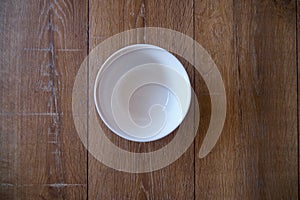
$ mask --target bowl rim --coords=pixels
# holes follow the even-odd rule
[[[104,123],[109,129],[110,131],[124,139],[135,142],[150,142],[155,141],[161,139],[165,137],[174,131],[182,122],[185,118],[190,108],[191,100],[191,91],[192,89],[190,81],[188,74],[186,70],[180,61],[170,52],[165,49],[162,48],[154,45],[148,44],[132,44],[134,45],[129,45],[119,49],[111,54],[104,62],[99,69],[94,83],[94,102],[97,112]],[[159,133],[149,137],[143,138],[136,137],[129,135],[121,130],[122,133],[120,133],[111,126],[102,112],[98,100],[99,83],[104,73],[109,67],[111,64],[122,56],[135,51],[142,50],[149,49],[153,49],[160,50],[167,53],[174,58],[180,63],[180,67],[182,67],[184,71],[184,75],[183,76],[187,77],[187,82],[190,89],[188,92],[188,105],[186,109],[187,110],[182,110],[184,111],[181,119],[171,132],[164,134]],[[156,63],[159,64],[161,63]]]

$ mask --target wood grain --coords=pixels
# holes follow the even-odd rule
[[[164,169],[152,173],[152,181],[149,183],[153,185],[150,191],[151,197],[159,199],[194,199],[194,161],[194,144],[192,144],[182,156],[176,161]],[[178,31],[187,35],[193,38],[194,34],[193,26],[194,20],[194,1],[189,1],[155,0],[153,1],[146,1],[146,21],[145,19],[146,26],[153,27],[162,27]],[[183,58],[178,55],[174,55],[182,62],[188,73],[192,87],[194,84],[194,70],[192,64],[194,63],[189,63]],[[158,39],[157,44],[163,43],[165,42]]]
[[[296,67],[295,6],[295,1],[202,1],[195,4],[195,20],[196,39],[209,51],[220,70],[226,87],[228,112],[227,119],[222,136],[216,147],[206,159],[196,161],[196,193],[197,199],[297,199],[298,195],[297,114]]]
[[[87,3],[83,1],[76,3],[69,1],[38,1],[32,0],[30,1],[4,1],[1,5],[1,21],[3,22],[1,32],[1,94],[5,98],[1,98],[0,114],[1,128],[1,153],[0,166],[1,172],[0,197],[6,199],[74,199],[86,196],[86,161],[86,151],[79,139],[72,121],[71,102],[72,88],[75,76],[80,64],[86,54],[86,41]]]
[[[116,171],[108,168],[103,165],[89,155],[89,198],[94,199],[150,199],[154,198],[163,199],[181,199],[185,198],[190,199],[194,198],[194,150],[192,146],[185,155],[172,165],[156,172],[144,174],[132,174]],[[146,1],[116,1],[106,2],[90,1],[90,40],[91,48],[108,37],[123,31],[134,28],[146,26],[155,26],[171,28],[193,36],[193,1]],[[119,137],[114,136],[111,132],[107,130],[107,136],[117,145],[129,151],[140,152],[147,152],[155,150],[170,141],[170,136],[160,141],[142,144],[127,141]],[[143,43],[143,35],[138,35],[132,38],[132,43]],[[190,77],[193,78],[193,71],[192,68],[189,72]],[[99,190],[98,188],[104,188]]]
[[[114,0],[110,1],[86,0],[81,1],[65,0],[3,0],[0,4],[0,178],[0,199],[299,199],[299,157],[300,145],[299,122],[300,54],[300,1],[294,0],[152,0]],[[221,137],[212,152],[203,159],[198,159],[198,153],[210,121],[211,103],[207,88],[201,76],[193,70],[191,63],[176,55],[186,68],[200,103],[201,119],[197,137],[194,144],[175,162],[167,167],[151,173],[135,174],[120,172],[105,166],[87,152],[76,133],[72,116],[72,90],[76,74],[88,51],[92,50],[96,45],[113,35],[134,28],[151,26],[169,28],[191,36],[205,48],[213,58],[221,73],[225,85],[227,97],[227,118]],[[159,149],[172,140],[176,132],[161,140],[143,144],[124,140],[109,131],[99,119],[109,139],[120,148],[133,152],[149,152]],[[132,44],[144,42],[144,34],[137,33],[129,40]],[[85,116],[86,112],[77,114]]]
[[[132,28],[143,27],[144,1],[100,1],[92,0],[89,2],[90,12],[89,20],[90,27],[89,38],[90,50],[98,44],[113,35]],[[94,158],[89,153],[88,160],[88,199],[147,199],[149,196],[148,192],[144,189],[144,185],[139,175],[119,172],[107,167]],[[136,144],[125,140],[118,137],[106,128],[106,134],[115,144],[128,150],[134,149],[136,148]],[[106,127],[105,126],[102,122],[102,127]]]
[[[236,199],[232,194],[231,198],[227,193],[234,189],[230,184],[235,184],[235,175],[227,173],[234,165],[229,154],[233,154],[232,145],[223,138],[231,137],[227,135],[233,130],[238,130],[239,123],[236,123],[238,106],[236,103],[230,105],[229,102],[237,102],[236,98],[233,94],[237,93],[236,83],[237,75],[234,70],[236,66],[234,65],[233,26],[233,5],[232,1],[219,1],[195,1],[195,38],[208,52],[212,57],[219,69],[221,73],[225,86],[227,98],[227,116],[224,128],[221,136],[218,142],[210,154],[201,161],[195,153],[195,161],[196,180],[195,189],[196,199],[216,199],[220,198],[231,199]],[[200,146],[210,121],[210,100],[208,92],[205,88],[205,83],[202,82],[200,74],[196,74],[195,83],[196,92],[198,96],[200,104],[205,105],[200,111],[202,121],[198,130],[198,135],[196,139],[196,152],[200,151]],[[228,121],[233,121],[228,129]]]

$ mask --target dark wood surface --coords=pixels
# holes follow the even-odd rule
[[[73,123],[71,105],[72,88],[75,76],[80,65],[87,53],[87,13],[88,3],[83,1],[41,1],[35,0],[21,1],[1,1],[1,101],[0,105],[1,119],[0,182],[0,199],[86,199],[87,175],[87,152],[78,137]]]
[[[211,54],[222,73],[226,87],[228,106],[227,120],[219,142],[212,154],[201,160],[196,160],[196,196],[203,199],[216,199],[220,197],[231,199],[296,199],[298,195],[298,175],[297,112],[297,87],[296,34],[295,1],[216,1],[212,2],[204,1],[195,4],[196,28],[196,38]]]
[[[65,0],[18,0],[13,1],[3,0],[0,4],[0,144],[0,199],[299,199],[299,87],[300,40],[299,40],[300,2],[295,0],[242,0],[196,0],[192,1],[168,0],[132,0],[126,1],[114,0],[110,1],[86,0],[79,1]],[[188,62],[177,56],[186,68],[200,103],[201,118],[196,140],[177,161],[165,168],[151,173],[135,174],[120,172],[105,166],[88,153],[77,135],[72,116],[72,90],[76,74],[85,57],[95,46],[109,37],[126,30],[149,26],[169,28],[187,34],[201,44],[213,58],[221,73],[225,84],[227,99],[227,116],[224,128],[219,141],[211,153],[202,160],[197,157],[210,117],[210,99],[204,81]],[[148,152],[162,147],[171,140],[175,133],[159,141],[143,144],[126,141],[107,130],[107,136],[118,146],[129,151],[140,152]],[[133,42],[143,43],[143,35],[136,35]]]

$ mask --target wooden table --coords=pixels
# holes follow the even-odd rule
[[[0,84],[1,97],[0,112],[0,199],[298,199],[299,195],[299,67],[300,2],[295,0],[200,0],[130,0],[126,1],[116,0],[108,1],[100,0],[17,0],[13,1],[2,0],[0,4],[0,49],[1,53]],[[210,119],[210,98],[203,80],[183,58],[178,57],[187,69],[194,89],[199,97],[201,116],[200,125],[196,139],[186,152],[174,163],[160,170],[151,173],[135,174],[120,172],[105,166],[88,153],[77,135],[72,116],[72,90],[76,73],[87,54],[98,44],[113,35],[129,29],[148,26],[169,28],[187,34],[198,42],[210,53],[221,73],[225,84],[227,99],[227,116],[224,128],[220,139],[211,153],[203,159],[199,159],[197,155]],[[142,152],[159,149],[170,141],[175,133],[160,141],[142,144],[127,141],[116,136],[107,130],[107,136],[117,145],[129,151]]]

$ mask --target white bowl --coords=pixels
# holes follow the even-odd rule
[[[166,136],[178,127],[184,118],[188,111],[191,99],[191,88],[188,76],[184,68],[177,58],[167,51],[159,47],[146,44],[136,44],[121,49],[112,54],[101,67],[97,75],[94,88],[94,99],[97,110],[101,118],[108,128],[121,137],[132,141],[143,142],[154,141]]]

